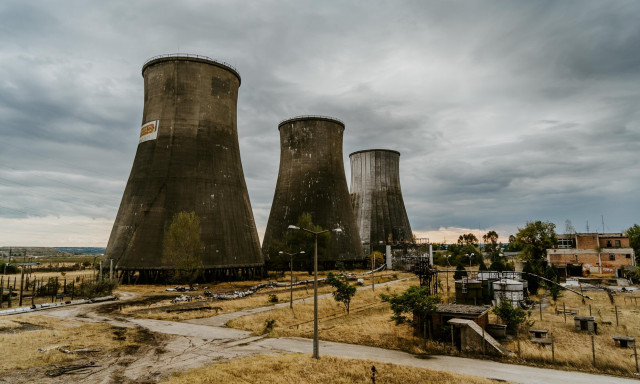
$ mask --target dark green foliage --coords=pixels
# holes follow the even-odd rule
[[[548,222],[537,221],[533,222],[527,222],[524,228],[520,228],[515,238],[515,243],[522,248],[522,257],[527,260],[540,261],[546,258],[546,249],[554,248],[557,244],[557,236],[555,232],[555,224]]]
[[[76,291],[75,296],[78,297],[92,298],[104,296],[111,295],[113,291],[117,288],[118,284],[117,280],[104,279],[102,282],[97,281],[83,284],[81,285],[75,285]]]
[[[20,268],[14,265],[10,264],[8,265],[6,265],[6,274],[16,274],[20,273]],[[5,264],[7,263],[0,263],[0,273],[4,273],[5,269]]]
[[[389,301],[391,309],[393,313],[392,318],[396,324],[411,323],[420,332],[422,324],[416,323],[416,317],[423,320],[429,318],[436,311],[436,305],[441,301],[439,296],[430,296],[429,287],[412,286],[400,295],[395,294],[389,295],[380,295],[383,301]]]
[[[268,302],[271,303],[277,303],[279,301],[277,295],[273,294],[269,294],[268,297]]]
[[[480,258],[479,265],[479,271],[486,271],[487,269],[487,267],[484,262],[483,258]]]
[[[625,274],[627,277],[627,278],[631,279],[634,284],[640,284],[640,267],[638,267],[635,269],[630,271],[626,271]]]
[[[454,280],[459,280],[463,278],[461,277],[465,277],[469,275],[468,274],[464,266],[460,263],[459,262],[456,266],[456,271],[454,274]]]
[[[527,319],[527,313],[520,308],[514,308],[510,300],[501,300],[498,306],[494,307],[493,311],[509,329],[514,330],[521,324],[525,323]]]
[[[539,275],[540,273],[539,267],[532,261],[528,260],[523,267],[523,273],[522,278],[528,282],[528,289],[531,294],[536,294],[539,288],[540,281],[538,277],[530,275],[532,274]]]
[[[561,288],[558,284],[559,280],[558,274],[555,267],[549,265],[546,269],[544,276],[546,279],[550,280],[555,283],[551,283],[546,281],[544,283],[549,293],[552,297],[555,302],[561,294]]]
[[[636,265],[638,265],[640,261],[640,225],[636,224],[626,230],[624,234],[629,237],[630,247],[634,249],[635,256],[637,261]]]
[[[275,319],[266,319],[265,322],[265,327],[263,330],[263,334],[265,334],[270,333],[273,329],[275,325],[276,321]]]
[[[352,298],[356,292],[356,288],[348,283],[346,275],[343,274],[335,275],[333,273],[329,273],[326,279],[326,283],[332,286],[335,290],[332,294],[336,302],[341,302],[345,307],[347,313],[349,313],[350,302]]]
[[[459,236],[457,243],[459,245],[474,245],[474,246],[478,244],[478,240],[476,236],[472,233],[467,233],[469,234],[464,234]]]

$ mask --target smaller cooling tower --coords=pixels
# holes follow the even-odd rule
[[[272,245],[285,241],[288,225],[294,225],[302,214],[307,213],[311,215],[313,223],[325,229],[342,228],[342,233],[333,234],[324,254],[319,254],[319,261],[329,266],[338,261],[356,261],[365,258],[350,201],[344,168],[342,146],[345,126],[343,122],[329,117],[309,116],[302,116],[285,120],[279,124],[281,147],[280,165],[276,188],[263,243],[263,252],[267,254]]]
[[[407,242],[412,243],[412,232],[404,204],[400,185],[399,168],[399,161],[400,153],[392,150],[378,149],[372,149],[354,152],[350,154],[351,171],[351,201],[365,252],[384,249],[383,245],[388,243],[395,244]]]

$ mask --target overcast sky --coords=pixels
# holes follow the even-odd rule
[[[578,231],[601,231],[618,232],[640,221],[640,2],[636,1],[269,1],[4,1],[0,4],[0,245],[106,246],[137,147],[143,107],[142,63],[152,56],[176,52],[205,55],[235,65],[242,77],[238,106],[238,130],[243,167],[260,236],[264,233],[276,182],[279,160],[278,121],[298,115],[313,114],[333,116],[346,122],[343,153],[349,181],[349,152],[372,148],[400,150],[401,185],[413,231],[436,242],[456,240],[459,233],[497,231],[504,239],[531,220],[554,221],[562,234],[568,218]]]

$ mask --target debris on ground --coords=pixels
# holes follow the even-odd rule
[[[190,302],[192,301],[192,297],[187,295],[180,295],[171,300],[172,303],[185,302]]]
[[[64,366],[53,365],[54,368],[45,371],[45,375],[52,377],[56,377],[60,376],[64,374],[84,374],[89,373],[91,368],[101,367],[92,362],[82,364],[76,364]]]
[[[196,288],[190,287],[177,286],[173,288],[168,288],[164,291],[175,292],[185,292],[196,291]]]

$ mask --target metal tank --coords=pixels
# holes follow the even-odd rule
[[[175,213],[194,210],[201,222],[201,239],[204,244],[202,264],[206,278],[253,274],[262,270],[264,263],[241,163],[237,130],[237,100],[241,77],[233,67],[206,57],[185,55],[169,55],[152,58],[143,65],[142,74],[144,81],[144,108],[138,147],[132,168],[106,250],[105,258],[115,260],[116,267],[126,279],[139,271],[138,280],[155,280],[163,270],[173,268],[162,259],[162,241]]]
[[[276,188],[263,243],[263,251],[269,258],[269,252],[278,252],[273,249],[274,245],[285,241],[289,225],[295,225],[299,217],[305,213],[310,214],[314,224],[330,230],[340,228],[343,232],[332,234],[323,254],[319,253],[319,262],[327,267],[334,267],[336,262],[351,262],[363,260],[364,255],[350,201],[344,168],[342,147],[345,124],[341,121],[330,117],[316,116],[299,116],[281,122],[278,127],[280,133],[281,151],[279,171]],[[308,235],[311,242],[314,236]],[[313,258],[312,253],[305,256]]]
[[[350,153],[351,175],[351,200],[364,250],[368,253],[376,250],[383,252],[385,244],[413,243],[413,235],[406,211],[400,186],[399,167],[400,153],[394,150],[380,149],[371,149]]]

